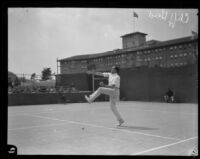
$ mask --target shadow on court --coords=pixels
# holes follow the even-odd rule
[[[145,127],[137,126],[124,125],[126,124],[119,126],[118,129],[122,129],[133,130],[158,130],[158,128]]]

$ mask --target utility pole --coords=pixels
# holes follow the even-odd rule
[[[58,58],[56,59],[57,65],[57,75],[58,73]]]

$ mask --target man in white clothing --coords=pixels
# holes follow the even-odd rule
[[[100,87],[93,93],[89,96],[89,97],[85,95],[85,98],[88,102],[89,103],[93,102],[100,94],[104,94],[109,95],[110,99],[110,103],[111,109],[113,113],[117,119],[119,123],[118,126],[119,126],[125,122],[119,113],[116,106],[116,102],[119,101],[120,89],[120,76],[118,75],[119,71],[119,68],[115,66],[113,66],[111,70],[111,73],[107,73],[95,72],[95,75],[104,76],[104,77],[108,77],[109,84],[107,85],[106,85],[102,82],[100,83]]]

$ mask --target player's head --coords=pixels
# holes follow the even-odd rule
[[[111,73],[115,73],[119,74],[119,67],[115,66],[112,66]]]

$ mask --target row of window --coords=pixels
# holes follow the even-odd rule
[[[192,46],[192,44],[190,42],[189,44],[179,45],[172,46],[168,49],[172,50],[184,48],[191,48]]]
[[[160,67],[175,67],[187,65],[187,62],[172,62],[174,63],[166,64],[160,64]],[[119,65],[120,65],[120,62],[116,62],[115,64],[113,63],[106,63],[105,66]],[[88,67],[84,66],[81,66],[82,69],[86,69]]]
[[[180,66],[187,65],[187,62],[174,62],[176,63],[164,64],[160,64],[161,67],[173,67]]]
[[[159,48],[148,50],[141,51],[137,51],[137,55],[146,54],[154,52],[159,52],[167,50],[165,49],[174,50],[184,48],[191,48],[192,46],[192,44],[186,44],[182,45],[179,45],[171,46],[167,48],[165,47]]]
[[[92,62],[100,62],[104,60],[117,59],[122,58],[120,57],[124,57],[124,54],[121,55],[109,56],[105,58],[103,58],[93,59]]]
[[[119,59],[122,57],[125,57],[130,54],[120,54],[122,55],[109,56],[105,58],[106,57],[96,58],[98,59],[93,59],[92,62],[102,62],[104,60]],[[157,48],[159,49],[154,49],[141,51],[137,51],[136,54],[139,55],[145,54],[153,52],[157,52],[165,50],[167,48]],[[181,56],[179,57],[190,55],[192,55],[191,51],[190,53],[180,53],[179,55],[175,54],[176,55],[170,55],[170,58],[176,57]],[[172,46],[169,48],[170,50],[174,49],[181,48],[183,47],[183,45],[180,45],[176,46]],[[71,61],[69,62],[64,62],[64,64],[76,64],[74,63],[78,62],[80,61]],[[190,47],[191,47],[192,44],[185,44],[184,47]],[[87,60],[81,60],[80,62],[83,63],[87,63]]]
[[[121,54],[123,55],[112,56],[105,58],[109,60],[112,59],[119,59],[119,58],[127,56],[127,54]],[[192,55],[191,51],[190,53],[180,53],[179,55],[175,54],[176,55],[170,55],[170,58],[176,57],[181,56],[179,57],[190,55]],[[101,58],[97,59],[94,59],[93,62],[100,62],[104,60]],[[162,59],[161,55],[160,57],[155,57],[155,59]],[[141,54],[143,52],[137,52],[137,55]],[[144,53],[148,52],[149,54],[150,50],[147,51],[144,51]],[[154,59],[153,57],[152,59]]]
[[[147,58],[144,58],[144,62],[145,61],[158,60],[160,60],[164,58],[161,56],[159,57],[155,57],[149,58],[151,57]],[[142,59],[139,60],[142,61]]]
[[[191,55],[193,54],[190,52],[188,53],[182,53],[178,54],[170,55],[170,59],[171,58],[181,57]]]
[[[161,60],[164,58],[161,56],[157,56],[155,57],[150,57],[138,58],[137,61],[146,61],[157,60]],[[183,53],[172,55],[170,55],[170,58],[184,57],[188,55],[192,55],[191,51],[190,53]],[[118,64],[122,63],[126,63],[127,62],[123,59],[119,61],[116,61],[108,62],[104,63],[104,64],[108,63],[108,66],[110,62],[111,66],[113,63]],[[82,65],[81,67],[86,68],[87,66],[86,65]],[[71,67],[73,68],[72,64]]]

